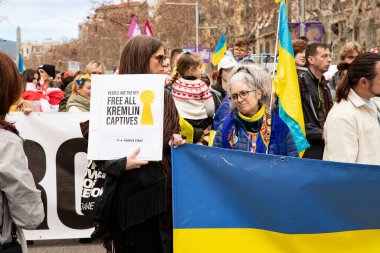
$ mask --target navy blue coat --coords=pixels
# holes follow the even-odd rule
[[[288,127],[276,113],[272,110],[271,114],[272,118],[271,131],[268,154],[299,157],[299,155],[293,138]],[[227,136],[233,126],[235,129],[235,134],[238,140],[234,145],[234,149],[249,151],[249,141],[246,129],[244,125],[241,121],[238,115],[238,111],[235,109],[228,115],[218,128],[213,144],[214,147],[219,147],[224,148],[231,149]],[[229,126],[227,130],[225,126]]]

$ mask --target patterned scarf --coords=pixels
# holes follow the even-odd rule
[[[239,141],[237,137],[238,135],[237,131],[242,131],[242,133],[248,140],[249,147],[247,151],[258,153],[266,153],[268,149],[270,140],[271,132],[271,115],[269,110],[266,106],[262,106],[258,113],[251,118],[252,119],[257,119],[257,114],[263,114],[258,119],[258,120],[262,119],[262,123],[259,132],[255,137],[254,134],[248,133],[246,129],[236,123],[236,119],[234,117],[235,112],[233,112],[226,118],[225,123],[222,130],[223,134],[223,147],[226,148],[234,149],[238,141]],[[236,117],[239,117],[241,122],[245,120],[250,120],[250,118],[244,116],[240,114]]]

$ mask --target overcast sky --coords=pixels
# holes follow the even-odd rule
[[[21,29],[21,38],[22,42],[31,41],[42,41],[48,38],[55,40],[78,38],[78,24],[84,22],[86,18],[91,12],[92,5],[90,0],[0,0],[0,21],[3,17],[7,18],[0,22],[0,38],[13,41],[16,41],[16,29],[19,25]],[[114,3],[120,3],[120,0],[113,0]]]

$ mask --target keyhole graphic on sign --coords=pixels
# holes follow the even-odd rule
[[[146,90],[142,92],[140,96],[140,99],[143,104],[143,108],[142,113],[140,125],[153,125],[154,123],[151,107],[151,105],[154,101],[155,96],[153,92],[150,90]]]

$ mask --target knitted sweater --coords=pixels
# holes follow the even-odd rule
[[[214,116],[214,102],[211,94],[207,85],[202,81],[198,79],[196,80],[190,80],[179,78],[171,85],[172,91],[172,96],[175,102],[175,104],[179,113],[183,118],[195,120],[203,119]]]

